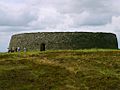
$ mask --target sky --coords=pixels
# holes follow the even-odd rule
[[[120,46],[120,0],[0,0],[0,52],[6,52],[9,45],[9,41],[10,41],[12,35],[20,33],[41,32],[68,32],[66,31],[73,32],[108,32],[115,33],[117,36],[119,44],[119,48]]]

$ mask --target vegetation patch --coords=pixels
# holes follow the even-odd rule
[[[97,49],[93,49],[91,50],[67,50],[61,51],[63,50],[58,51],[54,51],[36,52],[31,52],[11,53],[1,53],[0,56],[0,90],[120,90],[120,51],[118,50],[105,50],[101,49],[95,50]]]

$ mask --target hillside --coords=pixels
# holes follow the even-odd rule
[[[23,53],[25,52],[19,53],[1,53],[0,56],[0,90],[120,90],[120,51],[118,50],[77,50],[71,51],[73,50],[70,50],[66,51],[55,51],[35,52],[29,52]]]

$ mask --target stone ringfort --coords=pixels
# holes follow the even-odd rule
[[[97,33],[89,32],[40,32],[36,33],[29,33],[17,34],[12,36],[10,41],[9,48],[16,47],[14,48],[18,47],[22,48],[21,49],[25,47],[26,49],[27,47],[27,50],[31,51],[35,51],[40,50],[42,51],[47,50],[69,50],[86,49],[98,48],[103,49],[118,49],[118,44],[116,35],[112,33],[108,33],[96,32]]]

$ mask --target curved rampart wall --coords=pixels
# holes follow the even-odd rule
[[[118,49],[118,44],[117,39],[115,34],[109,33],[100,33],[84,32],[43,32],[39,33],[28,33],[13,35],[10,42],[9,47],[9,48],[16,47],[20,47],[21,49],[25,47],[29,50],[40,50],[41,44],[45,44],[45,49],[48,50],[59,50],[68,49],[66,50],[71,49],[88,49],[93,48],[110,49]]]

